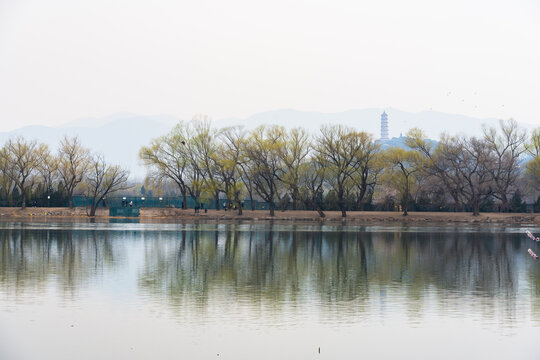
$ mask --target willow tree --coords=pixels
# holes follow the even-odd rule
[[[245,192],[246,188],[242,179],[242,169],[241,164],[243,160],[243,146],[245,139],[245,132],[239,127],[231,127],[223,129],[220,133],[221,142],[218,146],[214,161],[217,167],[217,174],[224,188],[224,191],[229,201],[233,201],[236,206],[238,211],[238,215],[242,215],[243,211],[242,206],[242,196]]]
[[[387,150],[386,151],[383,156],[387,165],[385,177],[387,183],[396,190],[397,190],[400,195],[400,199],[404,216],[408,216],[408,204],[410,199],[411,187],[415,185],[414,177],[423,167],[422,157],[418,152],[395,147]]]
[[[37,170],[48,152],[48,146],[35,140],[28,141],[21,137],[8,140],[5,146],[5,153],[7,165],[10,169],[8,173],[18,189],[20,190],[21,196],[21,207],[23,210],[26,206],[26,199],[29,191],[29,184],[32,176],[36,175]]]
[[[525,170],[527,177],[528,182],[531,187],[536,191],[540,191],[540,128],[537,128],[532,131],[530,141],[526,146],[528,154],[533,158],[526,163]]]
[[[369,135],[369,139],[363,140],[365,145],[360,153],[360,157],[357,159],[359,164],[357,172],[351,177],[356,200],[356,208],[359,210],[364,210],[366,195],[368,195],[370,199],[375,190],[379,175],[383,169],[384,163],[380,153],[380,145],[374,142],[372,137]]]
[[[192,133],[187,142],[188,152],[190,156],[190,165],[192,177],[192,181],[188,186],[193,197],[198,198],[202,195],[205,197],[213,197],[215,201],[217,210],[220,210],[219,198],[222,184],[218,175],[218,157],[223,155],[217,153],[218,149],[218,141],[217,143],[218,132],[212,127],[209,118],[204,118],[200,119],[196,118],[190,123],[192,131]]]
[[[280,155],[281,148],[284,146],[284,128],[279,126],[271,126],[269,127],[261,126],[252,131],[244,145],[244,151],[247,159],[246,168],[247,173],[254,185],[257,194],[265,201],[269,203],[270,216],[274,216],[275,207],[274,201],[278,195],[278,185],[280,177],[284,170]]]
[[[281,182],[288,188],[292,201],[293,210],[296,210],[300,199],[300,189],[299,191],[301,173],[304,169],[307,163],[308,155],[311,149],[311,143],[309,135],[306,130],[299,128],[294,128],[284,133],[283,145],[279,150],[279,155],[281,160],[284,165],[284,171],[280,177]]]
[[[57,182],[59,173],[58,174],[58,169],[59,163],[57,158],[48,152],[44,154],[41,164],[38,168],[38,172],[40,173],[44,191],[48,196],[52,190],[54,182]]]
[[[167,180],[172,180],[178,187],[183,198],[182,209],[186,209],[186,201],[188,185],[186,179],[191,161],[186,144],[189,137],[187,130],[187,124],[181,122],[175,126],[169,134],[152,140],[149,146],[142,147],[139,153],[139,157],[150,170],[149,177],[158,183]]]
[[[326,169],[327,178],[327,184],[336,192],[338,205],[343,217],[346,217],[346,203],[345,198],[354,185],[353,178],[363,171],[369,172],[370,167],[372,163],[367,161],[368,155],[374,151],[372,136],[365,132],[358,132],[353,129],[339,125],[325,126],[321,128],[320,135],[315,142],[315,152]]]
[[[69,138],[66,136],[61,140],[58,152],[58,173],[62,181],[67,194],[69,207],[73,209],[73,194],[75,189],[84,179],[90,166],[91,160],[90,151],[82,146],[80,140],[76,137]]]
[[[1,198],[6,200],[9,206],[11,206],[13,201],[13,191],[16,186],[14,179],[15,179],[14,169],[11,165],[10,159],[10,155],[5,147],[0,149],[0,194]]]
[[[321,218],[325,218],[326,216],[321,206],[324,190],[324,185],[326,181],[326,168],[323,162],[316,156],[312,156],[308,161],[302,164],[299,170],[299,191],[300,199],[309,207],[313,207],[318,213]]]

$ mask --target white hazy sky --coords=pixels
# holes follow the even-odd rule
[[[479,117],[514,118],[520,122],[540,124],[540,0],[436,0],[303,1],[281,0],[264,1],[244,0],[150,1],[124,0],[0,0],[0,130],[7,130],[30,124],[61,124],[79,117],[99,117],[125,111],[141,114],[168,114],[190,119],[194,113],[206,113],[216,119],[281,108],[329,112],[371,107],[393,107],[408,111],[436,110]]]

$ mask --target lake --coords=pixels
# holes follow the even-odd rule
[[[520,227],[432,226],[350,226],[262,224],[185,224],[0,222],[0,359],[436,359],[539,359],[540,352],[536,345],[540,336],[540,260],[534,260],[527,252],[528,247],[540,254],[540,244],[527,238]]]

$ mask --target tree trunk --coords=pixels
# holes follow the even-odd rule
[[[217,191],[214,196],[215,196],[216,208],[216,210],[220,210],[220,206],[219,191]]]
[[[249,193],[251,209],[253,212],[255,209],[255,207],[253,199],[253,195],[251,191],[249,191]]]
[[[297,206],[298,198],[299,198],[298,191],[294,190],[296,191],[291,192],[292,206],[292,210],[297,210]]]
[[[479,216],[480,212],[479,211],[479,199],[476,197],[474,197],[473,202],[473,216]]]
[[[357,210],[362,211],[364,210],[364,203],[363,201],[367,190],[367,186],[368,185],[362,184],[360,188],[360,193],[358,194],[357,201]]]
[[[274,215],[275,208],[274,203],[272,200],[274,199],[272,199],[269,203],[270,212],[270,216],[273,217]]]
[[[182,209],[186,210],[185,209],[187,208],[186,195],[186,189],[184,188],[181,190],[182,194]]]
[[[93,198],[91,203],[90,212],[89,216],[92,217],[94,217],[96,212],[97,204],[95,200],[95,198]]]
[[[325,214],[316,201],[312,199],[310,202],[310,204],[318,213],[321,218],[325,218],[326,215]]]
[[[405,193],[404,197],[402,201],[403,211],[403,216],[407,216],[408,214],[408,198],[409,194],[408,177],[406,180],[406,186]]]
[[[345,202],[344,199],[343,191],[341,188],[338,192],[338,202],[339,210],[340,208],[342,215],[341,215],[344,219],[346,216]]]
[[[68,205],[70,209],[73,209],[73,199],[72,192],[68,192]]]
[[[242,216],[243,213],[242,204],[239,199],[238,194],[235,194],[235,198],[234,200],[238,208],[238,215],[241,216]]]
[[[21,188],[21,208],[23,211],[26,207],[26,193],[24,185],[24,181],[23,181],[20,188]]]
[[[505,194],[503,194],[501,200],[501,207],[503,212],[508,212],[509,208],[508,204],[508,200]]]
[[[338,199],[338,204],[339,208],[341,211],[342,217],[346,217],[346,212],[345,203],[343,199]]]

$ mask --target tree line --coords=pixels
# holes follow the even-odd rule
[[[406,216],[411,207],[459,211],[469,210],[478,215],[481,209],[505,211],[523,211],[523,195],[532,196],[540,191],[540,130],[533,131],[530,137],[514,120],[500,121],[499,127],[484,127],[482,136],[475,136],[442,134],[437,143],[430,141],[422,130],[414,128],[407,133],[405,139],[406,148],[392,147],[386,149],[368,133],[340,125],[323,126],[316,135],[302,128],[287,129],[276,125],[264,126],[248,131],[240,127],[214,128],[207,118],[178,123],[169,133],[152,141],[140,150],[139,157],[148,169],[146,184],[157,189],[166,184],[174,184],[183,198],[185,209],[187,196],[191,196],[201,202],[213,199],[218,209],[222,196],[242,214],[243,199],[261,199],[269,204],[270,216],[274,215],[276,209],[315,209],[322,218],[325,210],[340,210],[343,217],[351,210],[383,209],[401,209]]]
[[[401,210],[405,216],[411,210],[472,211],[475,216],[481,211],[524,211],[523,198],[535,199],[540,190],[540,129],[535,130],[529,135],[512,120],[501,121],[497,127],[485,127],[481,136],[442,134],[437,142],[432,141],[418,128],[411,129],[404,138],[405,147],[387,147],[368,133],[340,125],[328,125],[313,134],[302,128],[287,129],[277,125],[261,126],[249,131],[239,127],[215,128],[208,119],[201,118],[186,122],[180,122],[168,133],[151,141],[149,145],[141,148],[139,157],[148,170],[144,186],[154,193],[163,194],[173,187],[182,198],[184,209],[188,196],[200,203],[214,201],[218,210],[222,201],[242,214],[244,200],[261,200],[269,204],[270,216],[277,210],[314,209],[323,218],[326,210],[339,210],[344,218],[350,210]],[[73,194],[82,194],[91,200],[90,215],[94,215],[98,204],[110,193],[128,189],[128,171],[119,166],[107,163],[102,155],[93,153],[82,145],[77,137],[66,137],[61,140],[57,151],[53,153],[46,144],[20,137],[8,140],[0,150],[0,201],[11,206],[18,204],[23,208],[37,199],[64,199],[73,208]]]
[[[8,205],[20,204],[22,209],[37,199],[57,202],[59,198],[67,200],[69,207],[73,208],[73,196],[76,189],[90,200],[90,216],[94,216],[98,204],[110,193],[126,188],[129,172],[117,165],[108,164],[103,156],[83,147],[78,138],[65,136],[60,142],[57,153],[51,152],[48,146],[35,140],[27,140],[21,137],[8,140],[0,150],[0,198]]]

